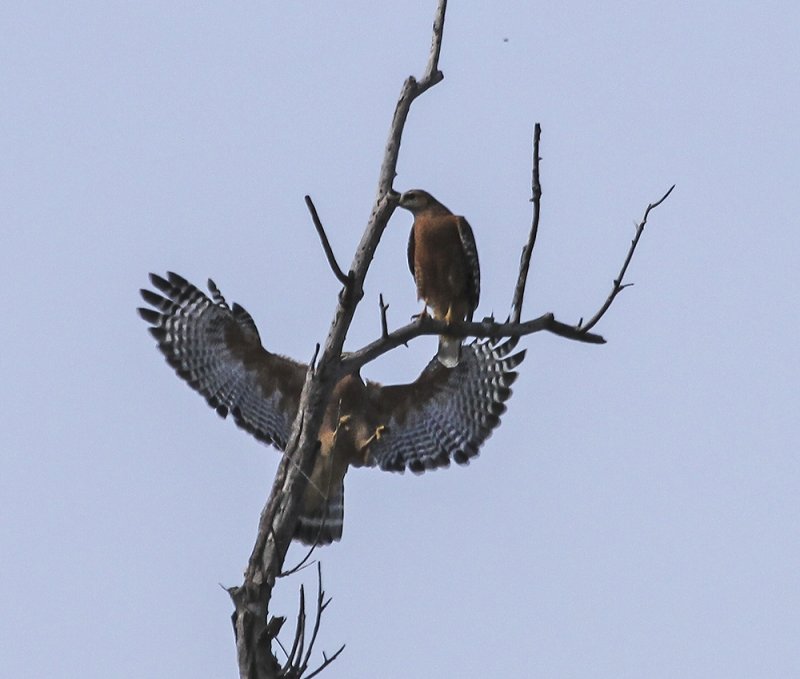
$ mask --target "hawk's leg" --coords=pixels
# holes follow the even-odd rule
[[[361,447],[361,451],[363,454],[363,463],[368,465],[369,451],[369,447],[373,441],[379,441],[384,435],[388,434],[388,429],[385,425],[381,424],[376,427],[376,428],[373,434],[365,441]]]
[[[338,438],[338,434],[341,427],[346,429],[348,424],[352,417],[352,414],[344,414],[346,415],[341,415],[338,419],[337,425],[333,433],[333,444],[335,445]]]

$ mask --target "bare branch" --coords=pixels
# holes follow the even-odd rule
[[[311,216],[330,266],[334,274],[343,286],[347,287],[350,283],[350,277],[343,272],[337,262],[331,246],[314,204],[310,196],[306,194],[305,199],[306,204]]]
[[[314,545],[312,545],[303,558],[297,565],[288,570],[282,572],[277,576],[280,578],[284,578],[292,575],[306,568],[316,562],[307,563],[317,546],[316,542]]]
[[[426,316],[421,317],[409,324],[400,328],[354,352],[348,352],[340,363],[341,374],[349,374],[387,352],[419,336],[447,334],[460,337],[518,337],[545,331],[576,341],[593,344],[604,344],[605,340],[602,336],[584,331],[583,329],[556,321],[551,312],[529,321],[518,323],[511,322],[499,323],[490,318],[479,322],[453,322],[449,323]]]
[[[376,203],[380,203],[381,197],[391,194],[393,181],[395,176],[400,144],[404,127],[412,102],[418,97],[443,79],[443,73],[437,69],[441,50],[447,0],[439,0],[434,22],[431,50],[425,72],[420,80],[410,77],[406,79],[397,103],[390,130],[379,178],[378,197]],[[394,194],[390,210],[393,210],[398,197]]]
[[[540,124],[536,123],[534,129],[533,147],[532,192],[531,202],[533,203],[533,209],[532,222],[528,240],[521,254],[520,269],[512,303],[512,313],[511,320],[519,323],[521,316],[523,299],[525,291],[531,258],[537,236],[540,217],[540,201],[542,193],[539,172],[539,148],[541,132]]]
[[[326,656],[323,652],[323,656],[324,662],[318,668],[306,677],[306,679],[312,679],[318,675],[328,666],[340,656],[346,646],[344,644],[331,656]]]
[[[675,187],[674,184],[659,200],[654,203],[649,204],[645,212],[642,220],[638,225],[633,239],[619,274],[613,282],[612,290],[604,303],[595,315],[585,324],[579,323],[580,330],[587,331],[596,325],[610,307],[616,297],[620,292],[632,284],[627,284],[623,285],[623,280],[626,272],[635,250],[642,235],[649,215],[651,211],[663,203],[669,196]]]
[[[447,1],[441,0],[438,6],[433,26],[433,32],[431,49],[426,70],[421,83],[430,82],[426,89],[440,81],[445,76],[438,70],[438,65],[441,49]]]

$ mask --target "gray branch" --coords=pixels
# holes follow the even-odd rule
[[[341,269],[337,262],[328,238],[320,219],[313,201],[309,195],[305,195],[305,199],[306,205],[310,213],[322,245],[329,264],[335,276],[344,287],[349,285],[349,278]]]
[[[521,255],[519,275],[513,298],[511,320],[518,323],[521,318],[522,306],[528,275],[530,262],[537,236],[540,217],[540,205],[542,192],[540,181],[539,164],[540,160],[539,153],[541,126],[537,121],[534,128],[531,197],[533,208],[532,222],[528,241],[524,247]]]
[[[420,336],[446,334],[461,337],[490,337],[494,338],[519,337],[543,331],[549,332],[571,340],[593,344],[604,344],[605,340],[602,336],[587,332],[576,326],[571,326],[555,320],[553,313],[547,313],[538,318],[523,322],[508,322],[500,323],[488,318],[478,322],[453,322],[449,324],[442,320],[437,320],[427,316],[421,317],[411,323],[392,332],[356,351],[347,353],[341,362],[340,367],[342,375],[348,374],[388,352]]]
[[[610,307],[617,295],[624,289],[633,284],[623,284],[625,274],[644,230],[648,218],[651,211],[663,203],[669,196],[676,186],[674,184],[659,200],[654,203],[649,204],[640,223],[637,226],[634,238],[633,238],[620,272],[613,282],[612,290],[604,303],[595,315],[586,323],[579,323],[578,326],[582,331],[587,331],[594,327],[605,314]]]

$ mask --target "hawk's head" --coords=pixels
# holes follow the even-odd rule
[[[430,193],[420,189],[413,189],[407,191],[402,194],[398,203],[399,207],[409,210],[412,214],[416,215],[425,211],[431,211],[442,214],[451,214],[449,210],[435,199]]]

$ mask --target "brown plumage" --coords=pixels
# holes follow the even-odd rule
[[[408,265],[416,283],[417,295],[432,311],[434,318],[448,322],[471,320],[479,301],[480,293],[480,270],[477,250],[472,229],[465,218],[454,214],[427,192],[417,189],[403,192],[398,205],[408,210],[415,216],[408,243]],[[441,335],[437,357],[445,367],[455,367],[459,361],[462,342],[460,338]]]
[[[344,478],[349,467],[376,466],[385,470],[418,472],[449,465],[451,459],[465,465],[498,424],[524,352],[511,355],[516,339],[500,343],[491,341],[470,343],[458,368],[446,369],[434,358],[413,383],[383,386],[353,374],[343,377],[334,388],[319,434],[320,449],[310,476],[294,537],[308,544],[325,544],[342,538]],[[228,305],[213,282],[209,280],[210,298],[176,273],[168,273],[166,279],[151,273],[150,280],[159,293],[145,289],[140,293],[150,307],[139,309],[166,360],[183,380],[200,393],[223,418],[230,413],[236,424],[261,441],[285,449],[298,408],[307,366],[264,349],[252,317],[239,304]]]

